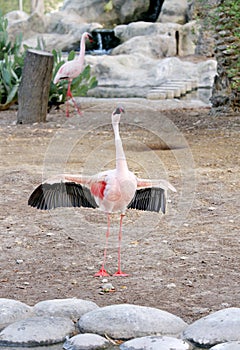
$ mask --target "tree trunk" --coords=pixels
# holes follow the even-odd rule
[[[18,98],[19,107],[17,117],[17,123],[22,124],[40,122],[45,122],[46,120],[48,104],[50,85],[52,77],[53,63],[54,62],[53,55],[49,53],[44,51],[40,51],[29,49],[27,53],[25,58],[21,82],[19,87]]]

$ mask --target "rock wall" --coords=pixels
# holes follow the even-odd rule
[[[188,19],[187,17],[188,9],[188,4],[187,0],[165,0],[162,7],[160,14],[157,20],[158,22],[167,23],[172,22],[176,23],[183,24],[187,23]]]
[[[111,26],[122,23],[128,23],[131,21],[139,20],[143,12],[147,11],[148,7],[148,2],[144,0],[134,0],[130,1],[126,0],[80,0],[65,0],[63,4],[62,10],[68,12],[69,14],[74,13],[80,16],[84,22],[94,22],[98,21],[106,26]]]
[[[215,77],[213,89],[213,94],[211,100],[214,109],[224,111],[228,111],[229,109],[238,110],[240,109],[240,76],[239,69],[236,72],[237,62],[239,67],[240,57],[239,59],[240,47],[239,39],[234,34],[235,27],[234,24],[229,17],[228,13],[221,13],[218,26],[216,28],[215,38],[216,44],[215,49],[215,53],[218,64],[217,73],[218,73]]]
[[[121,54],[133,52],[140,52],[145,54],[147,49],[149,51],[149,55],[156,58],[174,56],[176,55],[181,56],[194,55],[199,34],[199,26],[194,20],[184,25],[182,25],[175,23],[158,23],[138,22],[134,22],[127,25],[119,25],[114,28],[115,34],[121,41],[122,45],[119,46],[112,51],[113,54]]]
[[[184,24],[187,22],[188,4],[187,0],[148,0],[150,1],[142,0],[104,0],[106,1],[98,0],[65,0],[63,5],[62,10],[69,13],[73,12],[79,15],[85,22],[93,22],[97,21],[104,24],[106,26],[113,26],[117,24],[129,24],[130,22],[141,21],[155,22],[156,21],[164,23],[170,22],[175,23]]]

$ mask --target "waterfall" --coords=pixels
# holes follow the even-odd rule
[[[102,36],[100,32],[97,33],[98,47],[99,45],[98,50],[101,51],[103,50]]]
[[[93,54],[94,55],[98,55],[109,54],[113,48],[120,44],[120,40],[116,37],[115,38],[114,30],[112,29],[96,29],[91,32],[91,33],[93,37],[94,43],[90,48],[90,49],[87,53]]]

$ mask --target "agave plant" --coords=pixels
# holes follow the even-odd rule
[[[16,102],[17,100],[17,94],[20,81],[21,77],[21,71],[22,71],[21,67],[17,62],[16,57],[13,57],[9,56],[5,53],[3,60],[0,61],[0,74],[1,78],[0,83],[0,99],[1,103],[0,106],[1,110],[8,109],[10,105]]]
[[[8,25],[8,20],[2,16],[0,11],[0,110],[4,110],[9,108],[11,104],[15,103],[17,101],[17,97],[18,89],[22,73],[23,61],[23,57],[20,52],[22,39],[21,35],[18,35],[12,43],[8,37],[7,27]]]

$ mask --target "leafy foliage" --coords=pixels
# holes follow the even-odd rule
[[[13,43],[9,41],[7,30],[8,22],[6,18],[4,18],[0,12],[0,110],[3,110],[9,108],[11,104],[17,101],[17,95],[22,73],[23,62],[24,58],[20,52],[22,37],[21,39],[21,35],[17,36]]]

